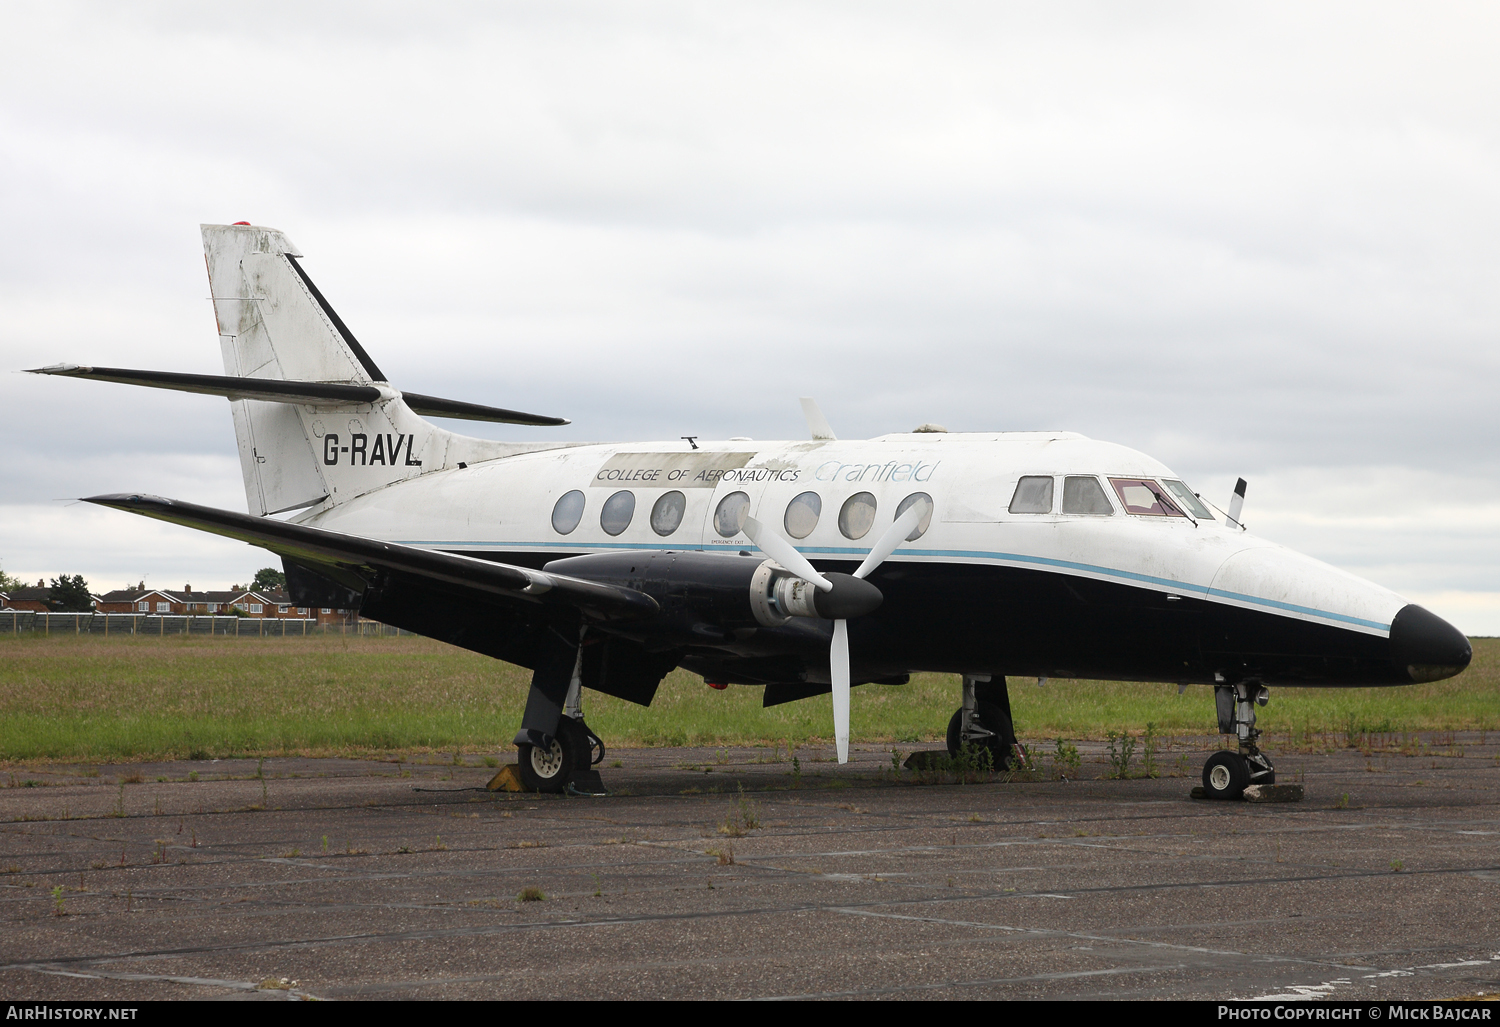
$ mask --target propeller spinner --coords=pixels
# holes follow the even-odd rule
[[[880,605],[881,595],[877,588],[864,580],[913,532],[926,512],[925,503],[915,503],[882,534],[854,574],[821,573],[788,541],[753,518],[746,518],[743,531],[763,553],[813,589],[800,590],[806,594],[789,596],[798,614],[834,620],[833,635],[830,651],[830,673],[838,763],[847,763],[850,720],[850,697],[851,677],[847,622],[849,618],[871,612]]]

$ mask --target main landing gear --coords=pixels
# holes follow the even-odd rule
[[[561,792],[583,773],[594,773],[591,769],[603,760],[605,745],[585,724],[581,716],[575,719],[565,715],[559,723],[556,734],[546,748],[530,744],[519,746],[519,771],[522,784],[529,790],[541,792]]]
[[[982,759],[987,755],[992,769],[1004,771],[1016,764],[1016,741],[1011,717],[1007,686],[1004,677],[994,678],[986,674],[967,674],[963,676],[962,706],[952,715],[947,730],[947,748],[950,756],[957,757],[967,747],[980,753]]]
[[[1202,774],[1203,791],[1207,797],[1218,799],[1239,799],[1249,784],[1275,784],[1275,771],[1270,761],[1258,748],[1257,741],[1261,733],[1256,727],[1256,705],[1265,706],[1269,700],[1269,689],[1255,680],[1232,684],[1215,684],[1215,695],[1218,729],[1221,734],[1235,734],[1238,739],[1238,751],[1223,750],[1214,754],[1205,762]]]
[[[593,794],[603,793],[603,786],[595,767],[604,760],[605,744],[585,724],[581,703],[582,647],[575,645],[555,653],[556,658],[542,661],[535,670],[521,729],[514,740],[518,748],[518,769],[522,785],[529,790],[555,793],[564,791],[571,783],[576,789]]]

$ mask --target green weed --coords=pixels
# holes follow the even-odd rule
[[[1081,767],[1081,756],[1076,746],[1070,742],[1065,743],[1062,737],[1058,737],[1055,741],[1054,751],[1051,755],[1054,772],[1061,776],[1077,777]]]
[[[1129,775],[1130,765],[1136,746],[1136,739],[1127,732],[1119,734],[1112,730],[1106,733],[1108,759],[1110,770],[1108,777],[1114,779],[1126,779]]]
[[[1148,722],[1142,741],[1142,766],[1144,774],[1149,778],[1159,777],[1156,761],[1159,740],[1155,734],[1155,722]]]
[[[747,831],[759,829],[762,825],[757,803],[745,795],[742,784],[738,788],[738,798],[734,812],[718,828],[719,833],[732,837],[742,837]]]

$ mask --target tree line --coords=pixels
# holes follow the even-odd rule
[[[65,573],[50,580],[46,602],[53,612],[89,612],[93,607],[92,596],[87,580],[80,574],[69,575]],[[275,568],[267,567],[258,570],[249,589],[257,591],[273,591],[285,587],[285,575]],[[0,592],[9,592],[28,587],[25,583],[0,569]]]

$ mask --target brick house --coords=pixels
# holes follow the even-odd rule
[[[0,610],[8,610],[45,612],[53,610],[50,595],[51,590],[43,580],[39,580],[36,586],[19,588],[0,593]],[[91,595],[91,605],[97,610],[100,599],[98,595]]]
[[[0,609],[43,612],[51,610],[50,590],[43,581],[38,581],[37,586],[14,589],[0,594]]]
[[[252,604],[257,601],[263,603],[264,617],[309,617],[317,620],[319,624],[354,620],[356,615],[351,611],[340,609],[295,606],[287,593],[280,590],[245,594],[259,596],[258,600],[247,600]]]
[[[335,623],[351,619],[348,611],[294,605],[288,595],[282,591],[243,589],[196,591],[186,584],[182,590],[147,589],[142,588],[111,591],[100,598],[96,608],[102,613],[124,613],[181,616],[239,615],[243,617],[281,619],[312,618],[321,623]]]

